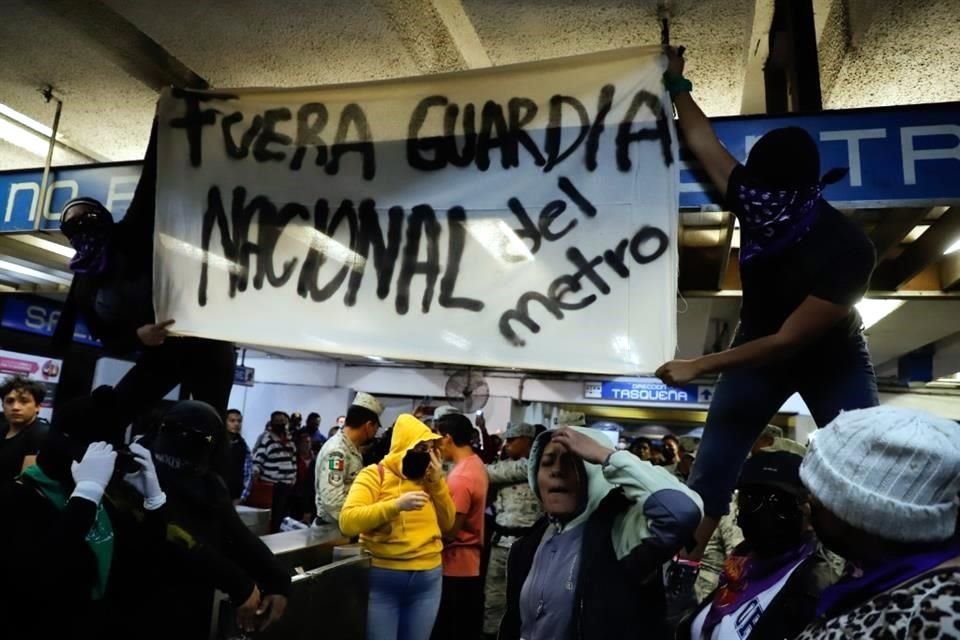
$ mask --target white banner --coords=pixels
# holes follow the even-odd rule
[[[318,88],[221,90],[214,92],[166,91],[159,102],[159,174],[155,236],[155,303],[158,320],[176,319],[175,332],[267,346],[404,360],[543,370],[625,374],[651,371],[674,355],[678,225],[677,150],[671,107],[661,85],[663,63],[658,49],[642,48],[459,73]]]

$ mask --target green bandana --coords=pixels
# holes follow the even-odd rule
[[[97,580],[92,589],[92,599],[97,600],[102,599],[105,593],[113,556],[114,538],[112,525],[108,515],[102,504],[97,506],[95,521],[86,536],[86,541],[95,557],[97,568]],[[34,464],[22,472],[21,477],[27,476],[59,510],[65,509],[69,498],[59,483],[45,474],[38,465]]]

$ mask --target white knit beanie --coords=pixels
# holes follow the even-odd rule
[[[946,540],[952,536],[956,528],[960,487],[960,424],[918,411],[886,406],[842,413],[813,439],[800,471],[801,480],[814,496],[844,522],[885,539],[909,543]]]

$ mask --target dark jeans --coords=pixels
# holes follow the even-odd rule
[[[481,637],[483,618],[483,580],[480,576],[474,577],[453,577],[443,576],[443,589],[438,616],[430,640],[475,640]]]
[[[193,399],[208,403],[223,416],[226,411],[233,382],[236,357],[232,343],[206,339],[172,337],[157,347],[148,347],[143,350],[134,366],[116,386],[120,406],[117,421],[122,429],[154,405],[179,384],[183,392]]]
[[[285,517],[289,515],[291,504],[293,500],[294,485],[279,483],[274,484],[273,491],[271,509],[271,526],[270,533],[278,533]]]
[[[728,512],[730,500],[743,463],[754,443],[771,419],[793,393],[800,393],[818,427],[825,427],[842,411],[876,406],[879,402],[875,375],[866,343],[861,334],[836,344],[818,344],[789,360],[775,365],[731,371],[720,376],[710,407],[703,435],[688,485],[703,497],[705,515],[718,518]]]

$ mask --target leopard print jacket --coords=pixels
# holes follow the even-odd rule
[[[960,568],[952,566],[927,573],[882,594],[876,596],[859,606],[832,619],[813,623],[795,640],[858,640],[862,639],[893,640],[960,639]]]

